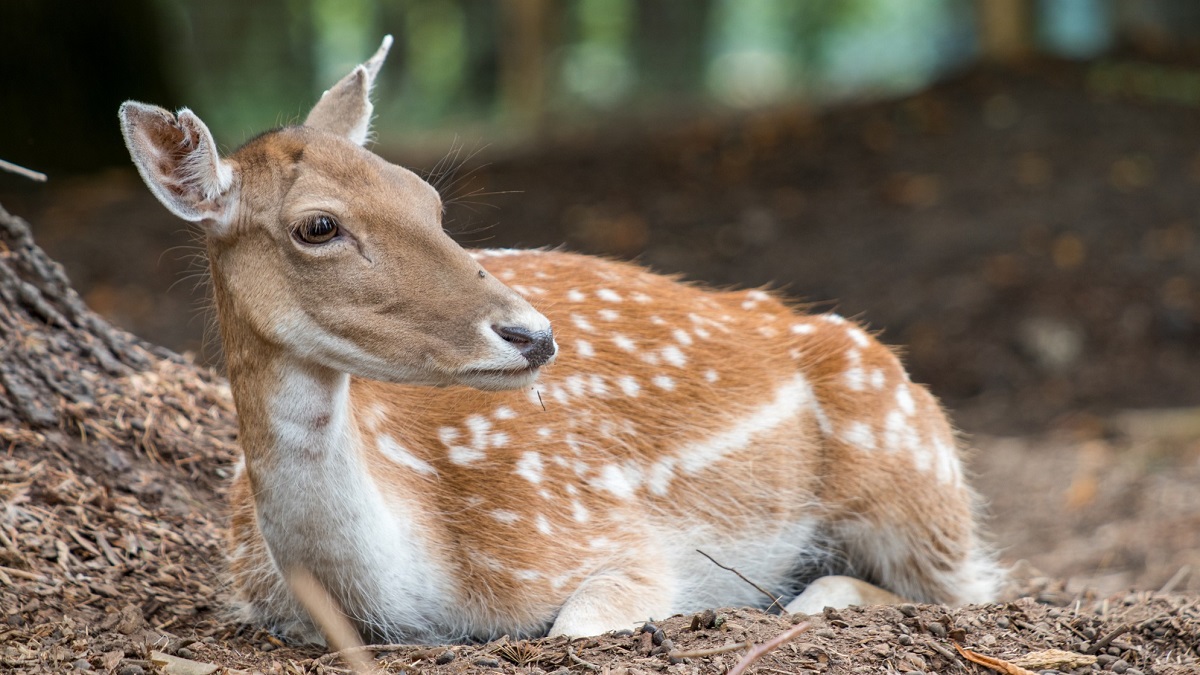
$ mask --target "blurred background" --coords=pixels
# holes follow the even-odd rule
[[[300,121],[322,91],[374,51],[385,32],[397,38],[376,90],[375,151],[436,181],[450,205],[446,228],[467,246],[552,246],[640,261],[658,271],[721,286],[771,285],[791,297],[862,320],[902,353],[914,377],[940,396],[979,451],[973,463],[1007,561],[1024,558],[1081,588],[1199,588],[1200,507],[1200,3],[1189,0],[265,0],[3,1],[0,5],[0,158],[50,174],[45,185],[0,172],[0,204],[25,218],[94,309],[147,339],[218,365],[196,236],[155,201],[132,169],[119,134],[116,109],[126,98],[195,110],[228,152],[264,129]]]

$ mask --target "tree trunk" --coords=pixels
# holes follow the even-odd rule
[[[181,468],[190,464],[228,463],[235,455],[235,419],[227,388],[219,376],[164,348],[154,346],[114,326],[87,308],[64,274],[62,267],[34,243],[28,223],[0,208],[0,441],[5,449],[17,444],[62,446],[63,433],[83,441],[96,440],[99,447],[110,452],[110,464],[127,465],[127,460],[112,460],[111,452],[141,451],[155,461],[169,460]],[[199,477],[194,469],[183,473]]]

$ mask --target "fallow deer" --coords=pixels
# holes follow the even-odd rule
[[[321,638],[285,582],[289,570],[304,569],[320,582],[360,632],[372,639],[436,642],[518,636],[598,634],[643,620],[711,607],[765,604],[758,591],[712,563],[701,551],[784,598],[798,595],[788,609],[802,611],[873,600],[860,579],[917,602],[962,603],[992,600],[1001,574],[978,533],[973,493],[964,480],[956,437],[934,397],[910,379],[894,354],[857,324],[833,314],[807,315],[762,289],[719,293],[611,260],[547,250],[464,250],[443,231],[440,194],[417,175],[364,149],[372,109],[369,93],[391,42],[387,38],[378,52],[323,95],[302,124],[268,131],[223,159],[206,125],[187,108],[175,113],[132,101],[120,107],[121,127],[135,165],[152,191],[173,214],[203,227],[244,458],[232,488],[231,585],[244,619],[304,640]]]

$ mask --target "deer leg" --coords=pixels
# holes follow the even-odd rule
[[[671,600],[670,584],[665,582],[664,575],[641,571],[620,570],[599,573],[585,580],[562,606],[549,632],[549,636],[592,636],[615,630],[632,628],[636,623],[654,618],[664,618],[670,614]]]
[[[807,586],[804,591],[785,606],[787,612],[812,615],[821,613],[825,607],[839,609],[851,606],[894,605],[907,602],[904,598],[870,583],[853,577],[832,575],[819,578]]]

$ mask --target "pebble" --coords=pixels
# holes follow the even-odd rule
[[[1106,653],[1098,654],[1096,658],[1098,664],[1103,667],[1117,660],[1117,657]]]
[[[484,657],[486,658],[479,658],[473,661],[472,664],[479,667],[492,668],[498,668],[500,664],[498,659]]]
[[[633,631],[630,629],[623,629],[612,632],[612,636],[617,638],[624,637],[629,637],[633,635]]]
[[[900,634],[897,639],[898,643],[903,646],[910,646],[913,644],[913,640],[911,636],[906,634]]]
[[[835,632],[828,628],[822,628],[813,632],[814,636],[823,638],[827,639],[831,639],[835,638]]]
[[[85,659],[76,659],[72,664],[72,667],[76,670],[84,671],[88,671],[92,670],[92,665]]]
[[[664,640],[666,639],[665,633],[660,629],[656,628],[652,634],[652,640],[655,645],[662,645]]]
[[[918,613],[917,607],[912,604],[906,603],[897,606],[897,609],[905,616],[910,618],[915,617]]]
[[[1130,666],[1124,659],[1119,659],[1110,664],[1110,670],[1119,675],[1126,673],[1129,670]]]
[[[259,645],[259,650],[264,652],[268,652],[272,651],[277,647],[273,643],[265,641]]]
[[[1011,625],[1011,621],[1006,617],[999,617],[995,622],[997,627],[1003,629],[1008,629]]]
[[[117,670],[117,675],[145,675],[145,671],[142,666],[134,664],[130,664],[123,666]]]
[[[944,625],[937,622],[933,622],[927,625],[928,632],[937,637],[944,638],[947,636],[947,631]]]
[[[195,659],[195,654],[189,649],[185,647],[177,650],[176,655],[181,658],[188,659]]]
[[[1125,675],[1144,675],[1140,669],[1131,667],[1127,669]]]
[[[455,659],[456,653],[451,650],[446,650],[437,655],[435,662],[436,665],[446,665]]]

